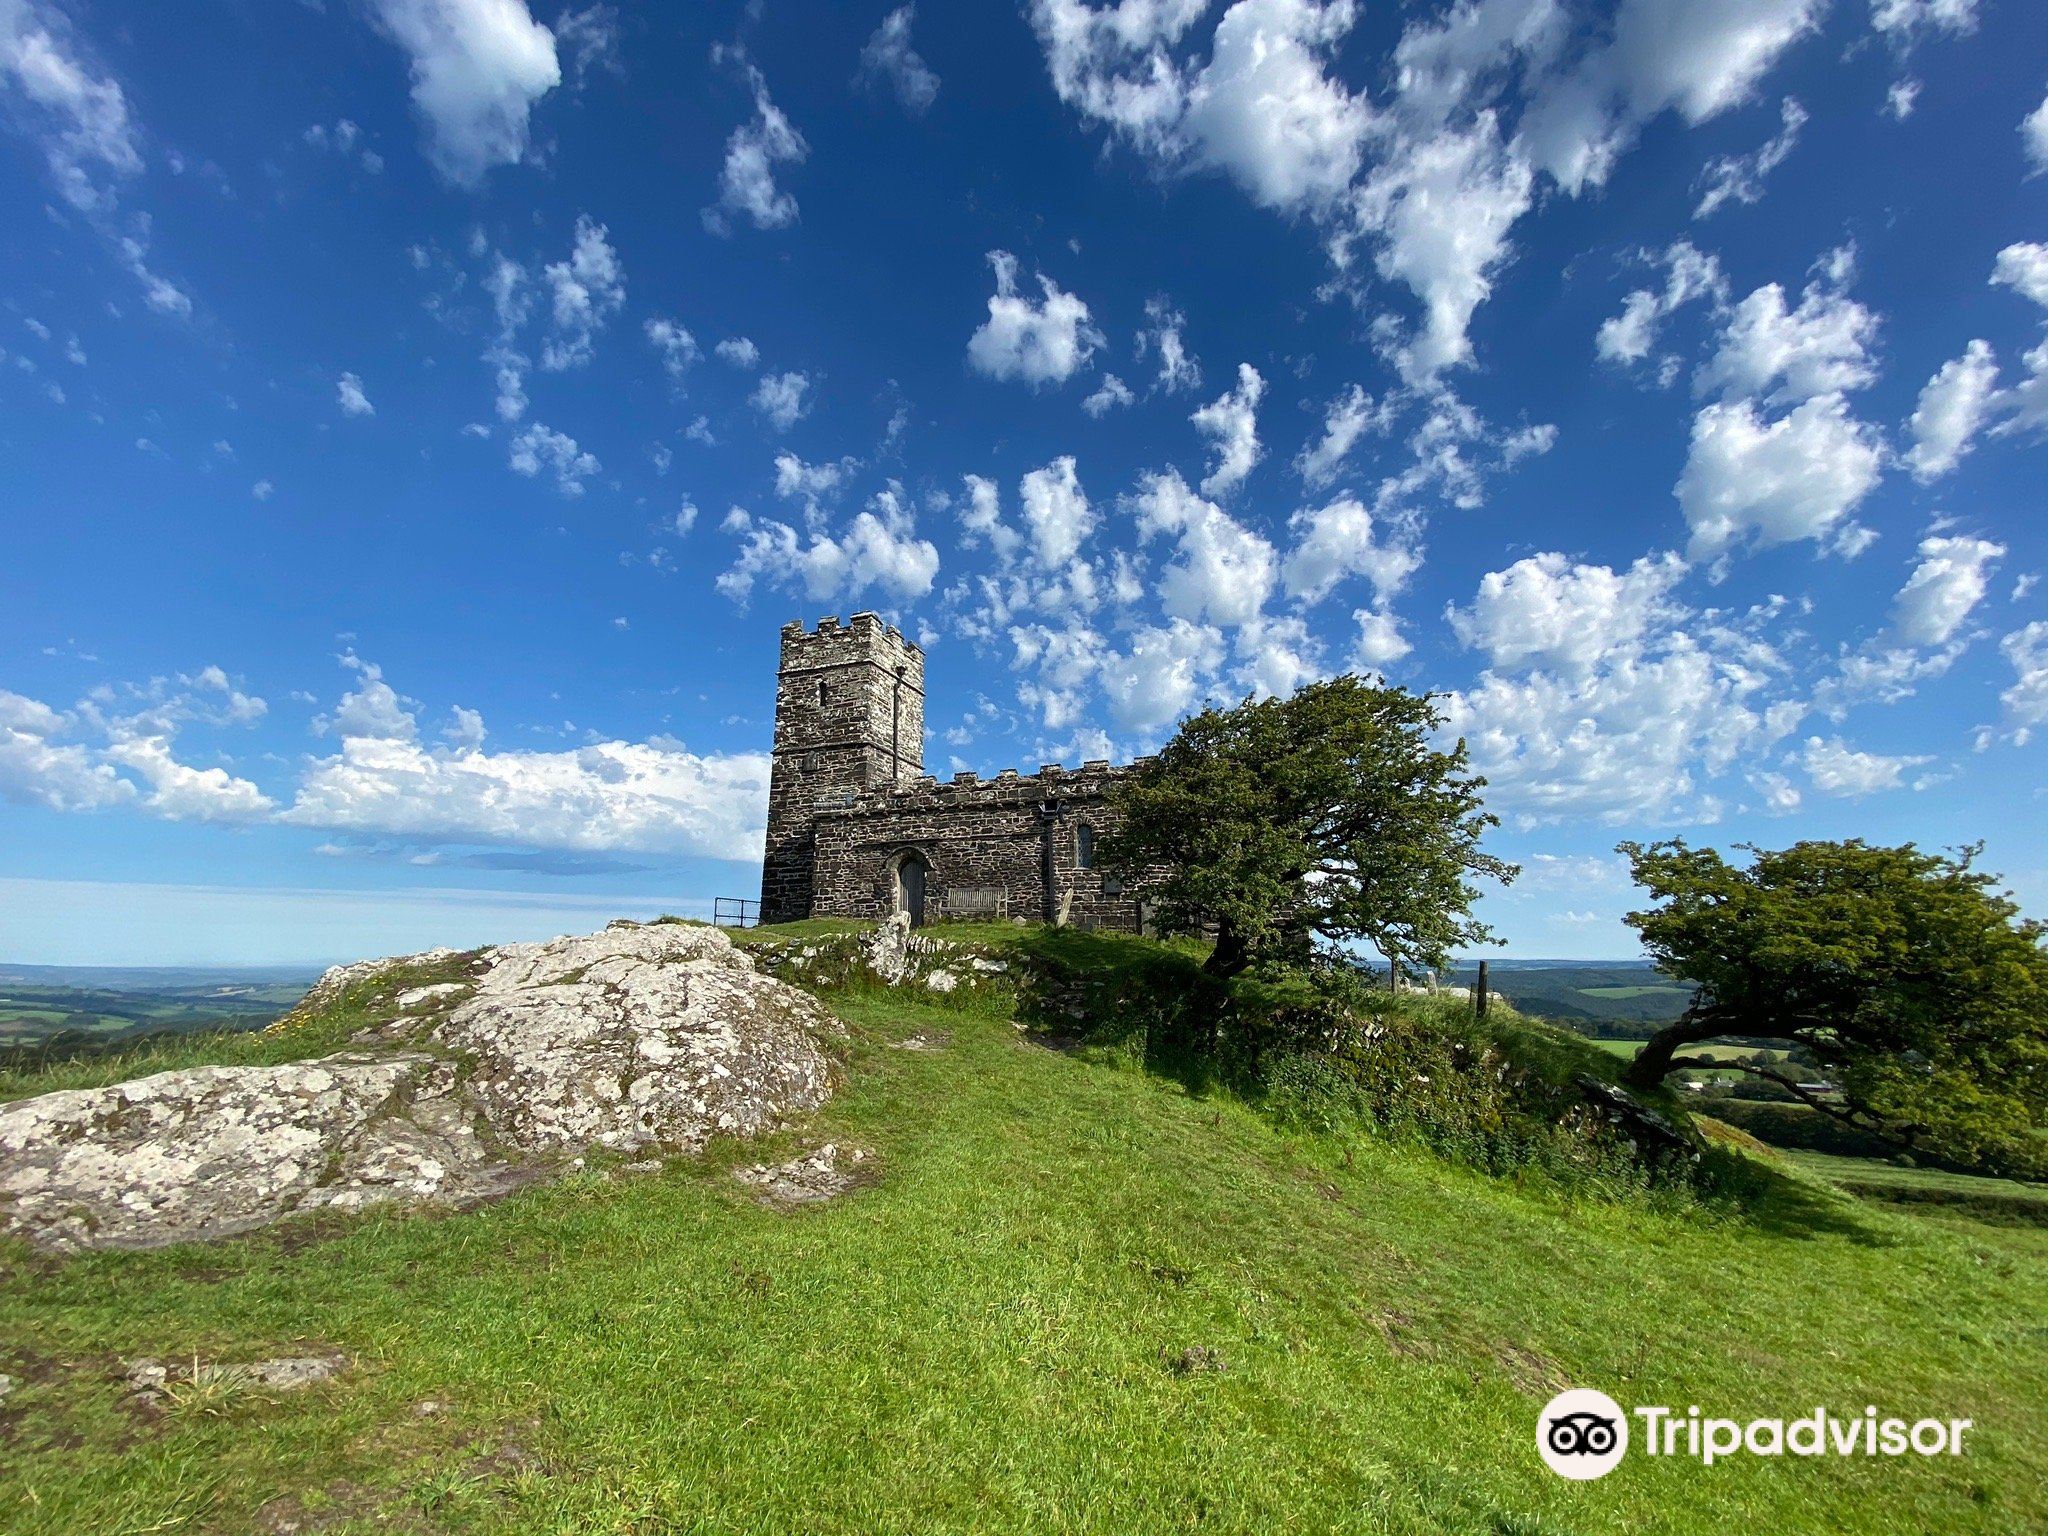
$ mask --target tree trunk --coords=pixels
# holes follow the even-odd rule
[[[1233,924],[1225,921],[1219,923],[1215,945],[1203,968],[1206,973],[1225,981],[1246,970],[1252,962],[1251,952],[1242,935]]]
[[[1660,1030],[1649,1039],[1624,1070],[1621,1081],[1628,1088],[1639,1091],[1651,1091],[1659,1087],[1671,1069],[1672,1060],[1680,1047],[1712,1038],[1727,1028],[1727,1022],[1709,1012],[1705,1013],[1689,1009],[1681,1018]]]

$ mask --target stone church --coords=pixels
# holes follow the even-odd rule
[[[1104,792],[1125,769],[1094,760],[1072,770],[1051,764],[1028,776],[1007,769],[988,781],[966,771],[943,783],[924,773],[924,657],[921,648],[869,612],[844,623],[825,617],[813,631],[794,621],[782,629],[760,921],[769,924],[823,915],[877,919],[905,911],[914,926],[940,918],[1028,920],[1135,931],[1141,924],[1140,904],[1097,870],[1094,846],[1111,822]]]

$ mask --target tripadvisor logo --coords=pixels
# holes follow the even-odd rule
[[[1562,1391],[1548,1403],[1538,1420],[1537,1439],[1538,1452],[1551,1470],[1568,1479],[1586,1481],[1600,1478],[1617,1466],[1627,1450],[1630,1429],[1624,1412],[1614,1400],[1598,1390],[1581,1388]]]
[[[1703,1416],[1696,1405],[1681,1414],[1666,1406],[1647,1405],[1632,1410],[1640,1425],[1642,1455],[1694,1459],[1707,1466],[1739,1454],[1767,1457],[1961,1455],[1971,1419],[1924,1418],[1912,1421],[1879,1416],[1878,1408],[1869,1405],[1861,1415],[1837,1416],[1822,1406],[1794,1419],[1760,1418],[1747,1421]],[[1630,1416],[1611,1398],[1597,1390],[1580,1388],[1558,1393],[1539,1415],[1536,1431],[1537,1452],[1552,1471],[1571,1480],[1588,1481],[1602,1477],[1621,1462],[1630,1445]]]

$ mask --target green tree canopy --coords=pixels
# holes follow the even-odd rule
[[[1697,987],[1688,1013],[1653,1036],[1627,1070],[1630,1086],[1652,1088],[1673,1071],[1709,1062],[1677,1055],[1682,1046],[1726,1034],[1783,1039],[1806,1048],[1822,1075],[1840,1090],[1839,1100],[1800,1085],[1811,1073],[1782,1073],[1750,1063],[1742,1069],[1777,1081],[1814,1108],[1903,1144],[1969,1163],[2026,1173],[2048,1167],[2048,956],[2042,923],[2024,918],[1992,877],[1973,868],[1975,849],[1951,856],[1851,842],[1804,841],[1777,853],[1754,849],[1747,869],[1679,841],[1621,845],[1637,880],[1659,904],[1626,917],[1663,969]]]
[[[1316,935],[1330,941],[1364,940],[1384,955],[1417,965],[1442,965],[1454,946],[1490,941],[1490,931],[1470,915],[1476,876],[1509,881],[1518,871],[1479,849],[1480,836],[1498,821],[1480,807],[1484,780],[1468,774],[1465,746],[1439,751],[1430,738],[1442,721],[1429,696],[1346,676],[1304,687],[1288,699],[1249,700],[1230,710],[1210,709],[1186,721],[1162,753],[1130,774],[1116,793],[1123,824],[1104,844],[1104,867],[1144,893],[1157,924],[1166,932],[1215,932],[1210,972],[1227,977],[1267,958],[1306,956]]]

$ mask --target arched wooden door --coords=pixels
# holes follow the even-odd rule
[[[898,858],[896,869],[896,910],[907,913],[912,927],[924,926],[926,920],[926,892],[928,865],[922,854],[910,850]]]

